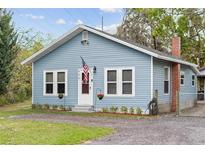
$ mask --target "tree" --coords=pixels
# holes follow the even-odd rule
[[[170,44],[172,37],[176,34],[181,37],[182,43],[182,58],[191,62],[197,63],[200,67],[205,65],[205,9],[126,9],[122,25],[118,27],[117,36],[121,38],[127,39],[131,39],[131,40],[136,42],[161,51],[170,51],[171,43]]]
[[[7,95],[10,103],[14,103],[20,101],[22,101],[30,97],[31,96],[32,88],[32,67],[30,66],[25,65],[21,65],[21,62],[25,59],[30,56],[34,53],[38,51],[43,48],[43,44],[41,41],[33,40],[32,39],[33,45],[33,46],[28,49],[25,48],[20,50],[20,53],[19,51],[15,60],[15,66],[12,73],[12,76],[9,83],[7,87],[8,91]]]
[[[18,48],[17,44],[18,34],[15,30],[14,26],[12,23],[12,13],[7,11],[6,9],[0,9],[0,95],[4,94],[7,92],[7,88],[6,88],[11,78],[12,72],[14,65],[14,60],[17,54],[19,48]]]

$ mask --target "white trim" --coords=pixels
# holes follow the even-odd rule
[[[32,104],[34,104],[34,63],[32,63]]]
[[[180,86],[184,86],[185,84],[185,72],[184,71],[180,71]],[[182,80],[181,75],[184,75],[183,82],[183,84],[181,84],[181,78]]]
[[[121,40],[94,29],[86,26],[84,25],[79,25],[75,27],[67,33],[66,33],[60,37],[55,41],[50,44],[49,46],[44,48],[23,61],[21,64],[29,64],[36,61],[37,60],[48,53],[52,51],[59,46],[69,40],[76,35],[84,30],[86,30],[101,36],[116,42],[124,45],[131,48],[135,49],[139,51],[147,54],[154,57],[161,59],[178,63],[188,65],[193,67],[197,74],[199,74],[199,72],[197,68],[196,69],[197,65],[196,64],[190,63],[183,60],[177,59],[174,58],[161,55],[158,54],[145,49],[132,44]]]
[[[43,96],[58,96],[57,90],[57,86],[58,82],[57,81],[57,73],[60,72],[65,72],[65,92],[64,96],[67,96],[68,94],[68,81],[67,77],[68,79],[67,71],[66,69],[62,69],[56,70],[50,69],[52,70],[44,70],[43,73]],[[50,73],[49,72],[53,73],[53,94],[46,94],[46,85],[45,87],[46,83],[46,73]]]
[[[168,87],[169,85],[168,89],[168,93],[164,93],[164,84],[165,78],[163,80],[163,91],[164,95],[170,95],[170,84],[171,86],[170,81],[170,66],[164,66],[163,72],[164,71],[166,67],[168,70]],[[164,75],[162,76],[165,77]]]
[[[135,67],[131,66],[132,67],[116,67],[104,68],[104,92],[105,96],[112,97],[134,97],[135,95]],[[123,84],[122,77],[122,71],[125,70],[130,70],[128,69],[132,70],[132,94],[123,94],[122,91],[122,82]],[[110,70],[116,70],[117,72],[117,80],[116,78],[117,82],[116,80],[117,93],[115,94],[107,94],[107,71],[109,71]]]
[[[151,73],[150,71],[151,75],[150,73],[151,77],[151,88],[150,86],[151,90],[151,101],[153,98],[153,57],[151,55]]]

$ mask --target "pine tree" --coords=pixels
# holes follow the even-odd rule
[[[17,54],[18,50],[17,42],[18,36],[17,32],[15,30],[14,26],[12,22],[12,13],[6,10],[7,9],[1,9],[0,7],[0,95],[2,95],[6,93],[7,91],[7,86],[11,78],[12,72],[14,65],[14,60]]]

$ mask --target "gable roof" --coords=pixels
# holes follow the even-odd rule
[[[134,49],[143,53],[147,54],[156,58],[164,60],[178,63],[190,66],[197,72],[195,73],[199,73],[198,68],[197,70],[197,65],[186,61],[179,58],[166,53],[160,52],[160,51],[149,48],[140,44],[125,40],[120,39],[112,35],[100,30],[84,25],[78,25],[51,43],[46,47],[37,52],[23,61],[21,64],[30,64],[36,61],[47,54],[51,52],[55,49],[74,37],[75,36],[84,30],[86,30],[93,33],[101,36],[110,40],[114,41],[118,43]]]

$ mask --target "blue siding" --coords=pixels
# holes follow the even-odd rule
[[[181,71],[185,72],[184,73],[185,79],[184,78],[184,83],[183,87],[181,84],[180,89],[180,102],[183,106],[183,103],[192,103],[190,102],[194,103],[196,101],[197,97],[197,82],[196,78],[198,77],[195,77],[195,86],[192,86],[192,75],[196,75],[195,73],[189,66],[181,65]]]
[[[101,103],[97,100],[97,107],[112,106],[120,106],[124,105],[129,106],[138,106],[142,108],[146,108],[150,100],[151,96],[151,90],[150,86],[151,82],[150,76],[151,68],[151,57],[135,50],[119,44],[89,32],[89,45],[85,46],[81,45],[81,34],[76,36],[68,42],[58,48],[54,51],[47,55],[43,57],[34,63],[34,81],[33,102],[42,104],[46,103],[51,104],[62,104],[65,102],[63,100],[59,100],[56,96],[43,96],[43,71],[50,69],[68,69],[68,96],[65,97],[65,101],[66,105],[77,105],[78,101],[78,68],[81,68],[81,60],[79,56],[82,56],[90,67],[96,66],[98,72],[94,76],[94,93],[96,88],[104,89],[104,68],[106,67],[135,66],[135,97],[105,97]]]
[[[171,74],[172,68],[172,63],[170,62],[165,61],[157,59],[154,59],[153,62],[154,66],[153,67],[153,91],[158,90],[158,94],[159,104],[163,104],[172,103],[172,78]],[[195,81],[195,86],[192,86],[192,76],[193,74],[197,75],[195,73],[189,66],[181,65],[181,72],[182,70],[185,74],[185,77],[184,86],[180,86],[180,102],[181,108],[186,108],[188,107],[195,102],[197,97],[196,98],[197,88],[196,89],[197,80],[196,80]],[[163,93],[165,92],[163,90],[164,86],[164,68],[165,66],[169,66],[170,68],[170,91],[169,95]],[[184,104],[187,103],[187,105]],[[196,78],[195,76],[195,80]]]
[[[153,93],[156,90],[158,90],[158,99],[160,104],[169,103],[171,103],[172,97],[172,80],[171,75],[172,67],[172,63],[170,62],[165,61],[157,59],[154,58],[153,61]],[[164,94],[164,67],[166,67],[166,66],[170,67],[170,90],[169,94]]]

